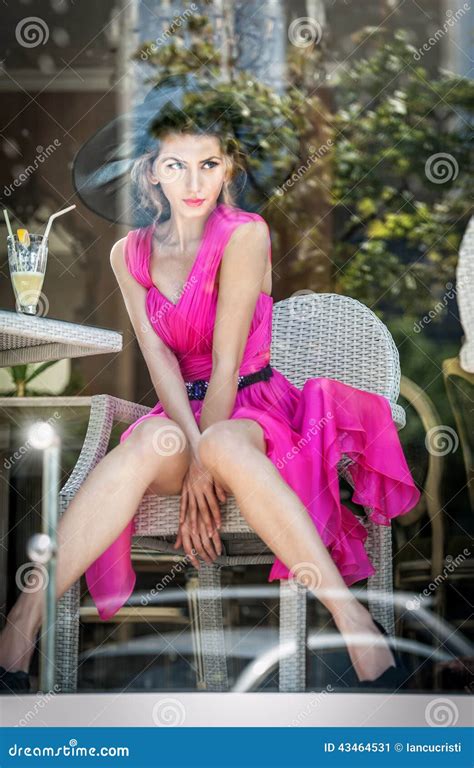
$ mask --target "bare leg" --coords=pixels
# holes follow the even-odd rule
[[[185,435],[174,422],[162,416],[146,420],[136,427],[126,440],[110,451],[93,469],[58,523],[57,585],[56,596],[61,597],[116,538],[134,516],[145,492],[152,492],[162,495],[179,493],[189,464],[190,452]],[[33,592],[22,592],[7,617],[6,625],[0,634],[0,665],[11,671],[21,669],[27,671],[42,620],[44,600],[44,589]],[[176,440],[176,452],[170,453],[169,449],[159,452],[159,429],[169,430],[171,426]]]
[[[395,662],[388,644],[373,622],[369,612],[351,593],[298,496],[283,479],[277,469],[265,453],[265,444],[262,427],[252,419],[230,419],[213,424],[203,431],[199,445],[200,459],[226,490],[234,495],[241,512],[249,524],[274,553],[293,571],[298,581],[298,567],[303,564],[309,579],[304,583],[327,608],[333,616],[336,626],[343,635],[355,670],[360,680],[374,680]]]

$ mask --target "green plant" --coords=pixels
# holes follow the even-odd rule
[[[32,364],[26,364],[7,367],[5,370],[8,372],[12,380],[13,390],[5,396],[17,397],[38,396],[46,394],[50,397],[50,392],[43,393],[37,390],[31,390],[28,386],[37,376],[60,361],[53,360],[47,361],[35,368]],[[83,376],[73,369],[70,379],[64,390],[59,394],[63,396],[69,395],[73,396],[82,390],[84,386]]]
[[[259,193],[257,203],[270,226],[280,253],[285,254],[285,262],[280,265],[280,275],[286,272],[284,284],[287,291],[288,282],[295,281],[295,291],[303,278],[307,284],[311,281],[314,263],[327,266],[328,232],[322,227],[315,226],[315,210],[321,211],[329,205],[330,173],[329,169],[330,145],[329,114],[318,94],[312,94],[300,87],[301,59],[307,57],[306,51],[297,48],[291,70],[295,85],[290,85],[283,96],[270,86],[260,81],[253,73],[239,69],[235,47],[225,56],[213,45],[213,30],[207,16],[194,14],[174,30],[171,20],[167,43],[158,46],[151,40],[144,40],[131,58],[146,63],[150,74],[144,81],[152,87],[170,76],[193,72],[210,86],[201,93],[190,97],[185,109],[190,122],[200,126],[216,124],[225,137],[237,134],[242,130],[256,138],[255,144],[245,157],[248,175],[256,177],[263,163],[274,169],[278,178],[284,177],[289,162],[281,148],[289,150],[295,169],[287,185],[272,189],[271,184]],[[301,238],[301,232],[310,232],[309,237]],[[288,226],[290,220],[299,226]]]
[[[29,395],[27,386],[31,381],[58,361],[48,361],[34,369],[32,365],[25,364],[21,365],[11,366],[6,369],[10,375],[14,386],[14,390],[10,395],[17,397],[23,397]]]
[[[169,75],[193,72],[203,74],[211,86],[208,96],[195,96],[190,109],[191,118],[210,123],[213,116],[225,114],[229,128],[245,127],[262,140],[248,159],[250,175],[264,162],[279,165],[278,145],[290,139],[285,123],[290,115],[298,134],[300,165],[284,189],[270,189],[262,210],[270,225],[280,254],[278,274],[286,294],[301,287],[344,293],[363,301],[388,323],[392,310],[418,317],[453,282],[459,244],[472,209],[472,137],[468,128],[474,101],[474,84],[465,78],[443,75],[433,78],[414,56],[416,52],[406,31],[362,28],[354,42],[369,40],[362,55],[333,85],[336,111],[331,115],[314,84],[322,79],[326,43],[288,47],[288,72],[291,82],[283,98],[248,72],[238,70],[235,49],[231,45],[224,55],[213,44],[213,30],[207,16],[193,14],[167,37],[168,42],[158,47],[148,40],[142,43],[133,58],[147,62],[151,72],[147,82],[154,85]],[[447,176],[440,184],[439,170]]]
[[[474,83],[463,78],[445,75],[434,78],[413,57],[415,50],[402,30],[390,38],[385,30],[372,33],[376,50],[353,65],[343,76],[336,90],[338,108],[335,118],[335,170],[332,190],[339,234],[334,250],[337,271],[335,290],[357,297],[382,315],[394,306],[413,316],[421,315],[434,296],[446,293],[446,284],[453,281],[459,243],[472,210],[472,136],[468,125],[474,102]]]

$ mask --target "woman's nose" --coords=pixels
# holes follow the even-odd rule
[[[199,192],[201,188],[201,173],[199,169],[190,169],[187,181],[188,188],[191,193],[195,194]]]

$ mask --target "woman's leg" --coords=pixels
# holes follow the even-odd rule
[[[56,595],[58,599],[71,587],[116,538],[134,516],[145,492],[163,495],[179,494],[190,459],[189,445],[185,435],[176,423],[164,417],[158,416],[146,420],[137,425],[124,442],[112,449],[93,469],[60,519],[57,530],[58,544],[56,578]],[[7,617],[6,624],[0,635],[0,665],[11,671],[22,669],[27,671],[42,618],[45,594],[43,588],[35,592],[22,592]],[[173,433],[176,450],[169,452],[170,429]]]
[[[298,577],[298,566],[303,566],[308,577],[308,563],[311,571],[309,582],[305,584],[327,608],[344,637],[352,663],[360,680],[374,680],[395,662],[387,642],[372,621],[369,611],[353,595],[347,586],[300,499],[284,480],[265,452],[264,429],[253,419],[230,419],[213,424],[203,431],[199,445],[200,460],[235,498],[243,515],[249,524],[280,560]]]

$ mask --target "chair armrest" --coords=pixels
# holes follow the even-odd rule
[[[134,422],[141,416],[149,412],[151,408],[105,394],[92,396],[89,420],[86,436],[77,461],[67,481],[60,492],[60,496],[70,497],[74,496],[88,475],[101,459],[106,455],[114,422],[122,421],[129,424]]]
[[[404,408],[400,405],[390,402],[392,413],[393,420],[398,430],[400,430],[404,428],[406,424],[406,414]]]

